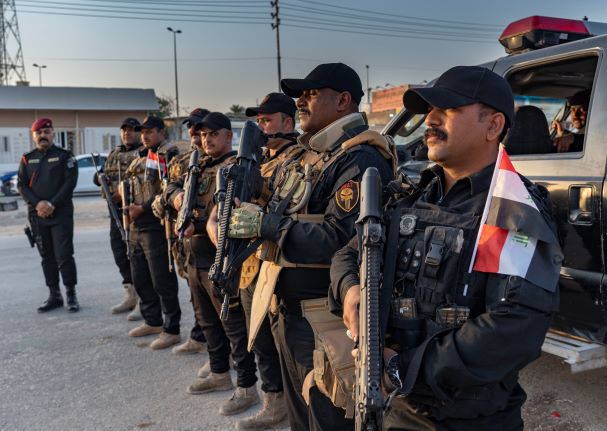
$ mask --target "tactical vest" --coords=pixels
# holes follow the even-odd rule
[[[211,157],[206,156],[202,158],[200,165],[201,171],[198,181],[198,187],[196,193],[196,206],[194,210],[194,217],[198,219],[207,220],[214,205],[214,197],[217,172],[224,167],[236,163],[236,156],[232,156],[228,157],[220,163],[209,167],[209,165],[212,161]]]
[[[443,211],[436,207],[431,209],[411,208],[403,208],[399,206],[392,212],[388,243],[397,244],[396,255],[385,260],[396,259],[388,331],[386,345],[398,351],[416,347],[426,339],[443,329],[454,328],[463,324],[468,318],[472,307],[475,312],[480,312],[470,299],[472,295],[464,297],[462,294],[466,285],[473,282],[473,278],[468,275],[468,267],[472,254],[480,217],[469,214],[459,214]],[[474,290],[474,286],[469,286],[470,291]],[[388,245],[386,251],[391,253]]]
[[[138,158],[141,145],[133,146],[125,151],[120,151],[125,145],[121,145],[113,150],[108,156],[104,166],[104,172],[109,180],[110,182],[110,190],[112,193],[118,190],[118,182],[125,177],[125,175],[130,165],[134,159]]]
[[[366,144],[376,148],[382,156],[391,162],[395,168],[397,158],[394,145],[390,138],[382,135],[375,131],[367,130],[342,143],[337,149],[330,153],[308,150],[298,159],[290,161],[282,165],[280,170],[277,174],[274,183],[275,189],[268,208],[273,212],[285,199],[289,200],[286,212],[290,217],[297,221],[320,224],[324,222],[324,214],[309,214],[308,209],[309,198],[320,180],[324,172],[345,153],[359,145]],[[275,244],[265,241],[260,254],[262,260],[273,262],[284,267],[303,267],[326,268],[330,265],[316,264],[299,264],[287,261],[281,254],[278,248]],[[301,138],[304,145],[309,136],[304,134]]]
[[[174,157],[169,164],[168,170],[169,180],[171,182],[175,181],[186,175],[189,165],[190,158],[192,153],[193,149],[189,149],[186,153],[180,154]],[[199,158],[198,160],[199,164],[203,162],[206,156],[203,152],[199,150]]]
[[[127,172],[129,179],[133,201],[137,205],[142,205],[153,197],[161,192],[161,174],[157,171],[146,168],[147,156],[141,156],[131,162]],[[161,162],[166,164],[166,154],[176,146],[166,142],[162,142],[156,152]]]

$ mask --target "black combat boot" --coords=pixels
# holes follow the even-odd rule
[[[61,294],[59,286],[49,286],[50,293],[48,298],[37,310],[40,314],[63,306],[64,302],[63,303],[63,298]]]
[[[77,299],[75,290],[75,286],[66,286],[66,294],[67,306],[68,312],[75,312],[79,311],[79,304]]]

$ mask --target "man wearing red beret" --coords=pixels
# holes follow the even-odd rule
[[[42,259],[42,266],[45,280],[50,292],[48,299],[37,310],[41,313],[63,306],[63,300],[59,286],[59,272],[65,286],[68,311],[75,312],[79,310],[75,289],[77,278],[76,267],[73,255],[73,234],[74,228],[72,195],[78,179],[78,168],[72,153],[53,144],[54,134],[52,120],[44,117],[33,122],[31,129],[33,140],[36,146],[33,150],[23,155],[20,162],[18,174],[18,188],[23,198],[28,205],[28,214],[32,235]]]

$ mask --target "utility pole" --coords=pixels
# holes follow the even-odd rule
[[[9,85],[12,80],[26,82],[26,76],[19,30],[16,9],[14,0],[0,0],[0,85]]]
[[[270,14],[273,20],[272,29],[276,31],[277,58],[278,82],[278,91],[281,92],[281,84],[280,86],[281,78],[281,63],[280,46],[279,27],[280,23],[279,12],[279,0],[271,1],[271,5],[274,9],[274,12]]]
[[[179,100],[178,83],[177,60],[176,35],[183,32],[180,30],[174,30],[170,27],[167,27],[167,30],[173,33],[174,45],[174,67],[175,83],[176,105],[176,126],[178,130],[178,138],[181,139],[182,137],[182,129],[181,124],[179,121]]]
[[[369,83],[369,65],[366,65],[366,80],[367,86],[366,84],[367,90],[367,103],[369,111],[370,113],[371,111],[371,103],[370,99],[371,95],[371,89]]]

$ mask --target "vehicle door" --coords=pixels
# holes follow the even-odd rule
[[[553,323],[556,328],[603,343],[607,342],[606,300],[604,279],[605,269],[604,265],[605,245],[603,239],[605,228],[602,217],[605,199],[605,173],[607,153],[607,66],[603,58],[607,37],[589,39],[504,58],[495,63],[494,71],[506,78],[512,86],[517,107],[532,105],[540,108],[546,117],[548,128],[556,121],[566,120],[568,112],[568,98],[584,89],[592,89],[582,151],[556,152],[556,146],[549,152],[541,154],[523,150],[512,151],[511,158],[517,170],[531,180],[547,188],[552,201],[553,213],[565,257],[560,278],[561,308]],[[506,143],[506,148],[517,149],[517,144]],[[552,138],[555,132],[551,127]]]

